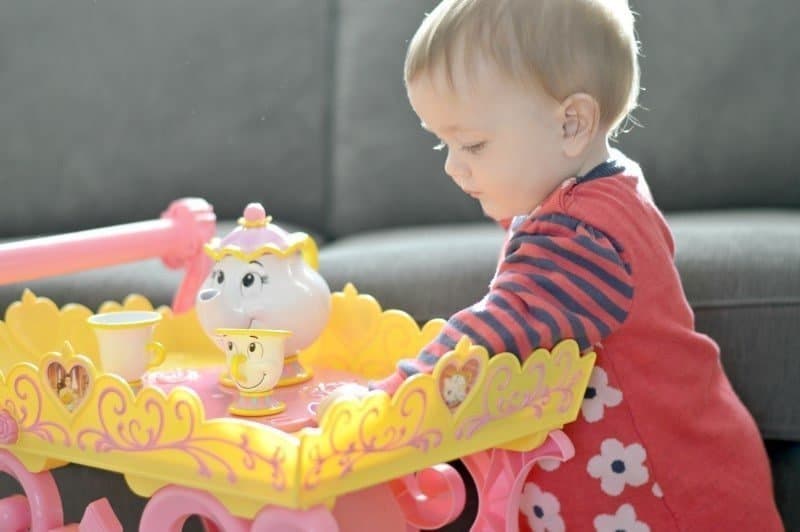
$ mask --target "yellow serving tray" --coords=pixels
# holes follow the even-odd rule
[[[515,354],[503,353],[492,356],[465,338],[437,364],[433,375],[417,375],[407,380],[392,398],[379,390],[360,400],[337,400],[315,427],[287,433],[253,420],[231,417],[207,419],[202,402],[193,389],[180,386],[167,393],[146,386],[137,393],[119,377],[99,371],[96,339],[85,321],[93,312],[75,303],[59,309],[52,301],[26,291],[19,302],[10,305],[0,326],[0,442],[32,472],[50,469],[70,462],[122,473],[133,491],[148,498],[161,487],[173,484],[205,490],[219,499],[235,515],[252,519],[264,505],[275,504],[290,508],[308,508],[320,503],[333,505],[337,496],[418,471],[430,466],[493,447],[527,451],[541,444],[548,433],[576,419],[595,359],[594,352],[581,355],[576,342],[567,339],[550,350],[538,349],[521,366]],[[350,286],[332,296],[332,314],[323,335],[299,357],[303,363],[315,371],[326,368],[344,371],[365,379],[380,378],[392,372],[398,359],[412,357],[441,330],[444,320],[433,320],[420,328],[406,312],[382,309],[376,300]],[[197,367],[220,363],[224,358],[202,330],[193,311],[177,316],[162,306],[163,319],[156,329],[154,338],[169,348],[166,368]],[[47,370],[55,362],[68,371],[76,363],[86,368],[87,390],[80,404],[67,410],[48,381]],[[468,388],[459,405],[447,405],[443,391],[455,374],[468,376]],[[152,310],[152,304],[136,294],[119,303],[105,303],[100,312],[122,309]]]

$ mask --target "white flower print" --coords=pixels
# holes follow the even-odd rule
[[[615,515],[602,514],[597,516],[594,520],[594,524],[596,532],[616,532],[620,531],[629,532],[650,532],[650,527],[646,524],[637,520],[635,511],[632,505],[626,503],[620,506]]]
[[[584,418],[587,422],[593,423],[603,419],[605,407],[615,407],[621,403],[623,396],[621,391],[608,385],[608,377],[606,372],[600,367],[595,367],[590,378],[581,407],[581,411]]]
[[[655,482],[652,486],[652,494],[658,498],[662,498],[664,494],[659,484]]]
[[[592,478],[601,478],[601,490],[609,495],[616,496],[622,493],[626,485],[637,487],[647,483],[649,476],[648,468],[642,464],[646,458],[646,452],[642,445],[635,443],[626,447],[618,440],[610,438],[603,441],[601,445],[601,454],[593,456],[588,462],[587,471]]]
[[[547,492],[543,492],[536,483],[527,483],[524,488],[520,501],[520,509],[525,516],[531,529],[535,532],[564,532],[565,528],[564,522],[560,514],[560,504],[557,498],[552,494]]]

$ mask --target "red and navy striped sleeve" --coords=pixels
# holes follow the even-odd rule
[[[486,296],[479,302],[454,314],[437,337],[414,358],[400,361],[395,374],[370,386],[393,393],[405,378],[420,372],[430,372],[440,357],[452,349],[464,334],[474,343],[486,347],[490,354],[509,352],[516,354],[523,360],[538,347],[550,348],[563,339],[571,338],[576,340],[581,350],[594,346],[620,327],[628,315],[634,294],[630,265],[623,260],[624,249],[613,238],[575,218],[557,212],[529,218],[514,232],[507,244],[496,275]]]

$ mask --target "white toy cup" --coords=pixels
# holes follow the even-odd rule
[[[166,352],[162,344],[151,339],[156,325],[162,318],[160,313],[153,311],[119,311],[92,315],[87,321],[94,331],[98,340],[102,372],[118,374],[131,384],[138,384],[147,369],[160,365],[164,360]]]

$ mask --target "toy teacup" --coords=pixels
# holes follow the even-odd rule
[[[265,416],[279,413],[285,410],[286,405],[272,397],[272,390],[279,381],[283,369],[286,339],[292,334],[288,331],[269,329],[234,329],[220,328],[215,331],[225,349],[230,376],[240,393],[229,409],[230,414],[242,416]]]
[[[138,385],[142,376],[147,369],[160,365],[165,359],[165,349],[162,344],[151,339],[156,325],[163,318],[160,313],[153,311],[120,311],[92,315],[87,320],[90,327],[94,329],[98,341],[101,366],[104,372],[118,374],[132,385]]]

